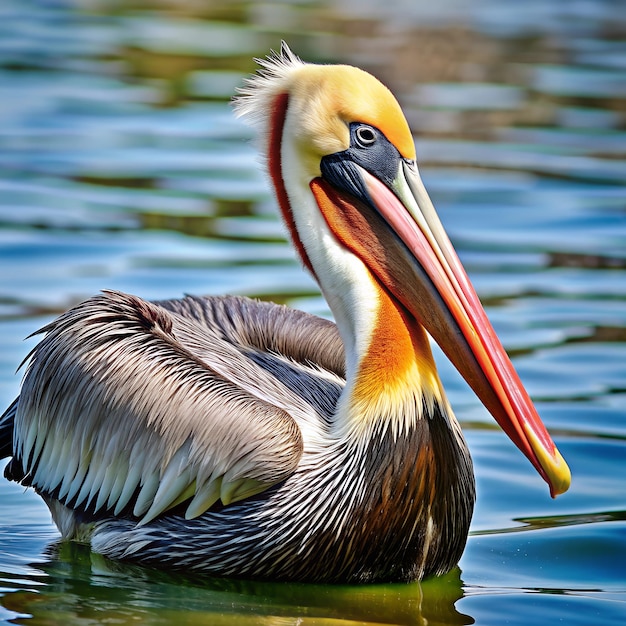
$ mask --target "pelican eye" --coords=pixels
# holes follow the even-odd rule
[[[370,126],[362,125],[356,128],[355,134],[358,144],[362,147],[368,147],[372,145],[376,142],[377,137],[375,132]]]
[[[322,157],[320,165],[321,174],[327,181],[336,187],[368,202],[369,196],[363,182],[362,169],[377,178],[392,190],[397,176],[402,157],[395,146],[388,140],[382,132],[375,127],[361,122],[351,122],[350,127],[350,147],[346,150]]]

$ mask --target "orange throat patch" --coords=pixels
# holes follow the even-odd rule
[[[425,405],[443,401],[443,394],[427,335],[423,327],[402,308],[380,285],[379,306],[368,349],[359,362],[356,381],[353,390],[353,402],[358,405],[378,406],[377,412],[381,411],[395,413],[392,407],[402,407],[405,411],[410,409],[410,405],[421,399]]]

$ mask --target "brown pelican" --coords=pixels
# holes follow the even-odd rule
[[[63,538],[90,542],[93,550],[113,558],[227,576],[326,582],[408,581],[450,570],[458,562],[465,545],[475,498],[472,464],[464,438],[441,386],[430,349],[428,334],[439,344],[504,430],[549,484],[553,496],[568,489],[570,471],[550,438],[492,328],[434,210],[418,174],[413,138],[398,103],[387,88],[366,72],[353,67],[304,64],[286,46],[260,63],[262,69],[248,81],[236,100],[237,111],[260,127],[267,167],[285,223],[302,262],[316,279],[336,319],[336,324],[288,308],[238,297],[210,297],[152,302],[118,292],[103,292],[70,310],[44,328],[45,337],[32,352],[20,395],[0,421],[0,453],[12,457],[5,471],[7,477],[33,487],[45,499]]]

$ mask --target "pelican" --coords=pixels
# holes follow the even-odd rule
[[[63,539],[88,542],[93,550],[110,558],[230,577],[336,583],[416,580],[452,570],[463,553],[475,500],[473,468],[467,445],[439,380],[428,337],[437,342],[502,428],[549,485],[553,497],[569,488],[570,474],[490,324],[419,177],[412,135],[397,100],[375,77],[353,66],[304,64],[284,43],[279,52],[269,54],[235,99],[236,111],[258,127],[267,167],[284,223],[301,261],[318,283],[337,323],[281,306],[240,297],[194,297],[154,302],[108,290],[72,308],[40,331],[45,335],[32,352],[19,396],[0,420],[0,457],[12,457],[5,469],[6,478],[34,488],[46,502]]]

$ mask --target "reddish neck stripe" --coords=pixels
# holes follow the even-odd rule
[[[268,147],[268,168],[285,224],[287,225],[293,244],[304,264],[315,277],[315,272],[297,231],[288,195],[285,186],[282,174],[281,149],[283,132],[288,105],[289,95],[283,92],[274,99],[270,121],[270,129]]]

